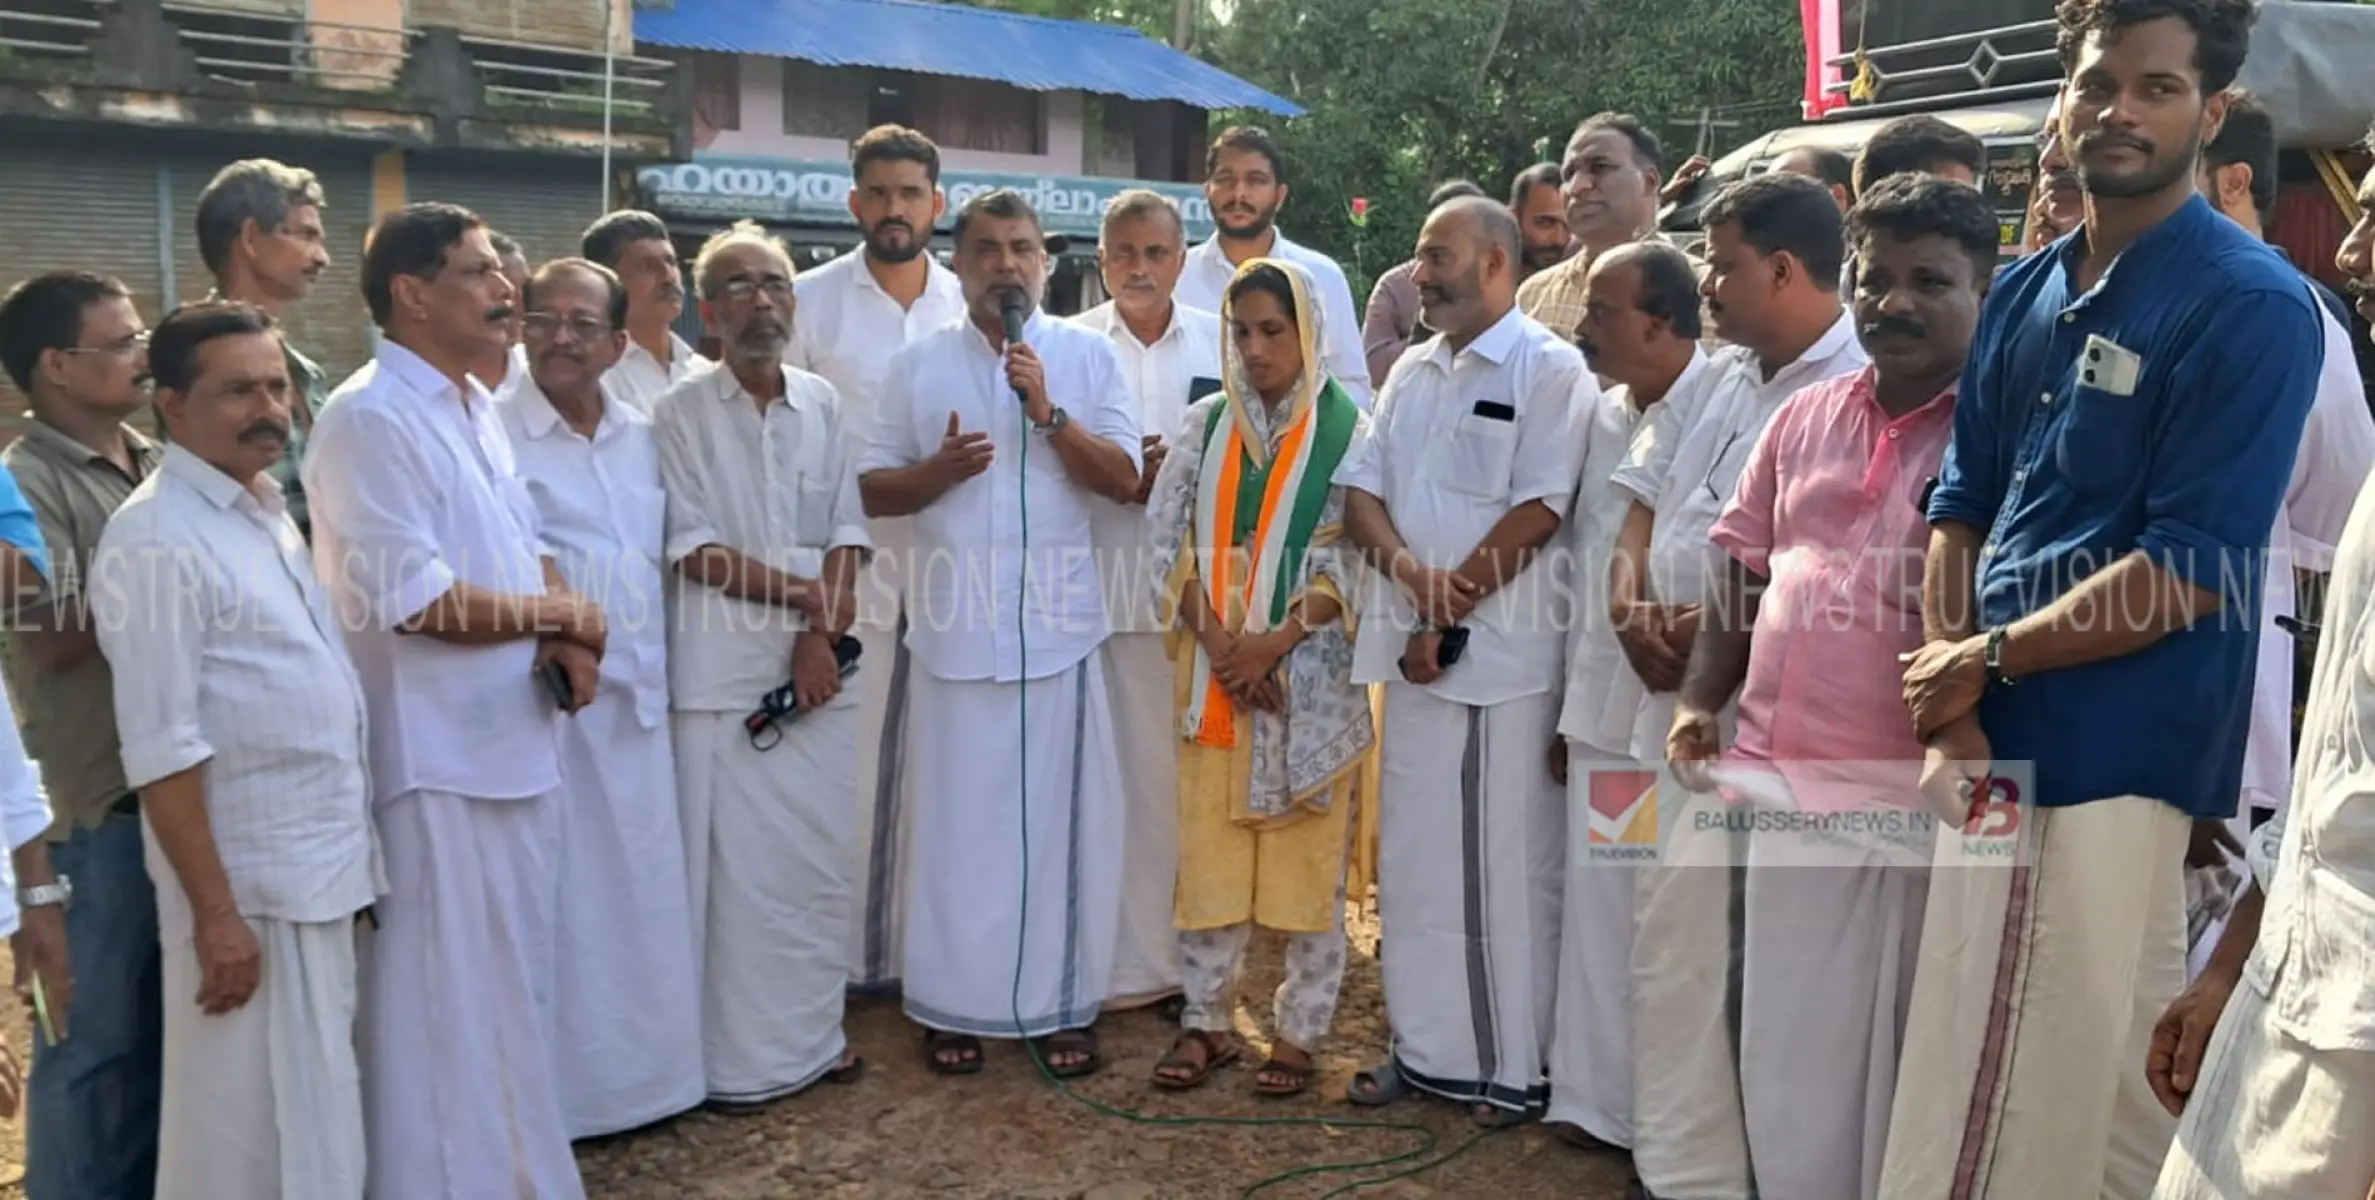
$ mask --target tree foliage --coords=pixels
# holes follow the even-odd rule
[[[1199,57],[1302,105],[1307,115],[1287,121],[1259,113],[1215,113],[1215,123],[1245,120],[1271,128],[1287,157],[1292,194],[1281,221],[1293,237],[1338,255],[1359,286],[1411,252],[1427,193],[1441,181],[1466,177],[1501,195],[1515,172],[1558,151],[1580,117],[1610,109],[1636,113],[1658,130],[1676,164],[1693,150],[1703,109],[1736,124],[1714,130],[1724,146],[1795,119],[1805,58],[1796,5],[1779,0],[1426,0],[1235,0],[1222,20],[1201,0],[1193,49]],[[1135,26],[1156,38],[1169,38],[1174,0],[978,0],[988,7]],[[1347,206],[1356,195],[1370,200],[1367,228],[1353,225]]]

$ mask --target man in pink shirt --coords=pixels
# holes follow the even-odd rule
[[[1849,215],[1849,243],[1861,263],[1852,312],[1870,367],[1801,389],[1781,404],[1752,453],[1734,498],[1709,536],[1732,557],[1726,580],[1705,611],[1666,748],[1681,780],[1698,791],[1720,784],[1735,803],[1793,817],[1762,816],[1749,844],[1739,1069],[1756,1192],[1767,1200],[1875,1198],[1927,889],[1926,847],[1932,844],[1917,789],[1924,750],[1903,716],[1900,656],[1922,644],[1921,573],[1929,536],[1923,505],[1951,434],[1954,397],[1997,252],[1997,222],[1979,191],[1935,176],[1909,173],[1877,184]],[[1717,715],[1739,693],[1736,744],[1722,750]]]

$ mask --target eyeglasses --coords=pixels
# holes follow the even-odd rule
[[[763,291],[771,301],[782,301],[794,297],[795,286],[791,280],[778,277],[770,277],[759,282],[744,278],[732,279],[721,285],[718,290],[720,295],[733,300],[746,300]]]
[[[541,338],[549,338],[565,328],[577,341],[589,342],[611,332],[613,327],[607,322],[588,317],[581,317],[565,320],[556,315],[547,313],[527,313],[522,318],[522,327],[527,334]]]
[[[58,352],[71,357],[102,355],[122,359],[130,359],[146,347],[149,341],[149,332],[143,331],[101,347],[61,347]]]

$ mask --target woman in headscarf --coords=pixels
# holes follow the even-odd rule
[[[1287,933],[1285,980],[1276,997],[1277,1038],[1255,1081],[1259,1095],[1293,1096],[1309,1088],[1313,1050],[1332,1022],[1345,962],[1344,879],[1363,767],[1373,755],[1374,725],[1368,690],[1352,684],[1351,546],[1340,541],[1345,497],[1329,480],[1366,417],[1319,365],[1321,308],[1301,267],[1260,258],[1241,266],[1223,299],[1223,391],[1192,406],[1154,487],[1150,512],[1172,631],[1182,743],[1179,749],[1180,859],[1176,906],[1185,997],[1181,1037],[1153,1072],[1158,1088],[1189,1090],[1241,1054],[1229,1031],[1233,983],[1255,925]]]

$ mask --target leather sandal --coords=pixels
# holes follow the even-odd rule
[[[1234,1039],[1211,1031],[1185,1030],[1155,1067],[1152,1080],[1157,1089],[1176,1092],[1192,1091],[1207,1082],[1212,1073],[1237,1061],[1242,1056],[1242,1049]],[[1202,1047],[1200,1060],[1188,1051],[1191,1046]]]

